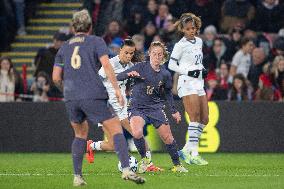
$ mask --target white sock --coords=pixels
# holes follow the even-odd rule
[[[185,145],[186,149],[187,152],[191,153],[192,156],[197,156],[198,154],[199,137],[199,130],[198,132],[199,126],[198,128],[199,124],[198,122],[190,122],[188,128],[189,138],[187,144]]]
[[[201,136],[204,129],[206,125],[199,123],[199,127],[198,125],[199,129],[199,140]]]
[[[94,150],[101,151],[102,150],[101,147],[101,143],[104,141],[96,141],[98,142],[94,142],[90,144],[90,147]]]
[[[151,161],[152,161],[151,156],[151,151],[146,151],[146,158],[150,160]]]

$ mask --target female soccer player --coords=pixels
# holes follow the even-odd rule
[[[115,150],[122,165],[122,178],[126,180],[130,180],[142,185],[146,180],[130,170],[127,146],[126,141],[123,135],[121,125],[118,118],[114,115],[112,110],[107,104],[107,92],[100,78],[96,67],[101,64],[104,68],[108,77],[109,77],[116,94],[119,102],[123,105],[123,99],[112,68],[109,63],[108,50],[106,45],[102,38],[90,34],[92,27],[92,20],[87,10],[83,10],[74,13],[72,20],[72,26],[76,35],[63,45],[58,52],[55,59],[55,64],[53,70],[53,82],[59,87],[64,90],[65,105],[75,136],[71,147],[74,171],[74,176],[73,185],[78,186],[87,185],[82,176],[82,164],[86,146],[86,139],[88,135],[89,125],[88,127],[87,119],[91,121],[95,124],[101,122],[105,128],[110,133],[113,138]]]
[[[200,18],[191,13],[184,13],[176,23],[178,30],[183,33],[183,37],[180,41],[176,43],[172,52],[169,64],[169,69],[181,74],[178,81],[178,95],[182,98],[185,109],[190,118],[190,122],[188,128],[189,138],[183,149],[179,151],[179,156],[189,164],[204,165],[208,164],[198,153],[198,145],[200,137],[205,126],[208,122],[208,107],[207,98],[204,89],[204,78],[206,77],[207,73],[203,66],[202,39],[196,36],[199,32],[202,23]]]
[[[125,39],[120,49],[119,55],[113,57],[110,61],[116,75],[128,69],[133,66],[132,60],[138,58],[133,56],[136,52],[135,44],[132,39]],[[106,75],[104,68],[99,69],[99,75],[102,77],[104,86],[106,87],[109,97],[108,101],[113,108],[117,115],[120,120],[122,126],[130,133],[132,133],[129,122],[128,118],[127,109],[127,104],[125,103],[124,106],[121,106],[118,101],[115,94],[115,90]],[[114,143],[113,138],[109,132],[103,127],[103,130],[106,135],[107,140],[94,142],[92,140],[88,140],[87,145],[87,156],[86,154],[87,160],[92,164],[94,160],[94,155],[93,150],[101,151],[100,150],[106,151],[110,151],[114,150]],[[127,102],[125,91],[126,91],[126,81],[120,81],[118,83],[123,97],[125,102]],[[147,171],[160,171],[161,169],[155,166],[151,163],[147,168]],[[145,141],[147,151],[146,154],[147,159],[151,162],[151,153],[146,142]]]
[[[122,81],[132,77],[136,78],[131,93],[131,99],[129,103],[128,113],[133,136],[136,140],[136,145],[142,158],[139,168],[139,173],[145,172],[149,163],[146,157],[145,141],[143,134],[143,129],[145,122],[152,123],[157,130],[162,140],[166,144],[166,148],[171,157],[174,166],[172,171],[177,172],[188,172],[180,163],[177,151],[176,143],[171,132],[167,117],[164,110],[164,103],[166,99],[169,102],[172,115],[174,119],[178,122],[182,119],[178,111],[176,111],[173,105],[173,99],[171,91],[172,85],[172,79],[169,71],[166,70],[162,65],[168,55],[165,46],[159,42],[152,42],[149,49],[150,61],[139,63],[127,70],[117,75],[117,80]]]

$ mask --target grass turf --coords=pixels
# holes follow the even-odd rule
[[[83,170],[85,179],[89,185],[82,188],[95,188],[99,189],[104,188],[110,189],[115,188],[131,189],[136,188],[158,189],[201,188],[199,189],[216,188],[220,189],[225,188],[235,189],[233,188],[263,188],[284,189],[284,154],[233,154],[227,153],[207,154],[203,154],[204,158],[209,161],[209,166],[199,166],[185,165],[188,169],[190,173],[180,174],[170,172],[171,164],[168,154],[156,153],[153,154],[153,160],[156,165],[166,169],[161,173],[157,173],[153,174],[149,173],[143,174],[148,181],[143,185],[137,185],[131,182],[122,180],[117,169],[117,161],[115,153],[97,153],[95,157],[95,164],[89,164],[84,160]],[[0,189],[26,189],[38,188],[42,189],[65,188],[72,188],[72,163],[70,154],[55,154],[7,153],[0,153]],[[133,155],[138,157],[138,153]]]

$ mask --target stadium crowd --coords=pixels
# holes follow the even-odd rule
[[[284,2],[280,0],[259,0],[255,1],[243,0],[127,0],[111,0],[107,1],[97,0],[92,1],[84,0],[83,4],[88,10],[93,20],[93,29],[95,34],[103,37],[109,48],[111,58],[117,55],[124,39],[131,36],[141,54],[148,58],[147,51],[152,41],[160,41],[166,45],[169,52],[173,49],[174,44],[180,40],[181,35],[176,29],[175,23],[183,12],[191,12],[201,17],[203,22],[200,32],[200,36],[203,40],[203,65],[209,72],[206,81],[206,91],[208,100],[226,100],[235,101],[256,100],[283,101],[284,93]],[[44,95],[45,97],[33,99],[35,101],[47,101],[53,97],[61,99],[62,95],[55,87],[50,80],[55,55],[62,43],[71,37],[70,31],[67,29],[58,31],[54,36],[53,44],[46,48],[39,50],[34,61],[36,67],[35,76],[35,82],[39,81],[38,77],[44,77],[46,87],[42,84],[38,85],[32,84],[28,93]],[[16,87],[20,79],[19,74],[14,71],[12,62],[5,57],[1,57],[0,96],[4,93],[21,93]],[[173,93],[177,96],[177,83],[178,75],[171,72],[174,79]],[[0,101],[14,101],[15,98],[1,98]],[[35,85],[40,87],[40,93],[35,91]],[[7,83],[15,86],[7,89]],[[2,18],[0,14],[0,22],[4,23]],[[166,62],[165,67],[169,67]]]

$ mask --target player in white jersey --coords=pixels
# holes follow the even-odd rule
[[[110,64],[112,65],[115,75],[116,75],[128,69],[134,65],[131,61],[140,57],[134,57],[135,52],[136,48],[135,49],[135,44],[132,39],[125,39],[120,49],[119,55],[116,56],[110,59]],[[107,90],[109,97],[108,103],[112,106],[120,121],[123,127],[131,134],[132,134],[131,128],[129,123],[127,109],[127,103],[123,106],[120,105],[116,97],[115,91],[105,73],[104,68],[99,69],[99,75],[101,76],[103,83]],[[95,150],[100,151],[100,150],[107,151],[113,151],[114,147],[112,137],[109,132],[102,127],[105,134],[107,140],[94,142],[90,139],[87,143],[87,151],[91,152],[91,151]],[[151,153],[148,146],[147,142],[145,141],[147,151],[146,156],[151,164],[148,166],[147,171],[162,171],[159,167],[154,166],[154,165],[151,161]],[[124,97],[124,101],[127,102],[126,95],[126,81],[117,81],[120,88],[122,96]],[[94,157],[92,153],[91,156],[87,154],[87,159],[91,164],[94,160]],[[100,123],[99,126],[103,126]]]
[[[191,13],[184,13],[176,23],[178,30],[183,33],[183,37],[180,41],[176,43],[172,52],[169,64],[169,69],[174,71],[180,74],[177,88],[179,97],[181,97],[186,111],[190,118],[190,122],[188,128],[189,138],[182,150],[178,151],[180,156],[187,164],[205,165],[209,163],[198,154],[198,146],[200,137],[205,126],[208,122],[208,104],[206,94],[204,88],[204,79],[207,75],[207,72],[202,63],[203,59],[202,46],[202,39],[196,36],[199,32],[202,23],[200,18]]]

